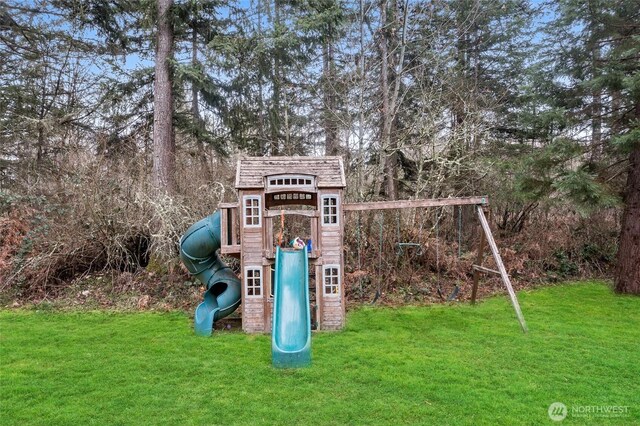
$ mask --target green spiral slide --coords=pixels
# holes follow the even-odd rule
[[[196,335],[211,336],[214,322],[231,314],[241,303],[241,286],[240,281],[230,268],[215,254],[220,247],[220,229],[221,225],[220,212],[218,211],[213,214],[201,220],[190,227],[180,240],[180,256],[182,261],[191,274],[206,286],[204,301],[195,309],[194,326]]]
[[[310,317],[308,259],[307,250],[284,250],[278,247],[276,252],[272,338],[272,360],[274,367],[283,368],[291,368],[309,365],[311,361],[311,330]]]

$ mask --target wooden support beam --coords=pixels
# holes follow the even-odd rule
[[[270,185],[267,185],[267,189],[265,191],[266,194],[273,193],[294,193],[294,192],[298,193],[302,192],[309,193],[315,193],[317,190],[316,186],[312,185],[303,185],[297,186],[299,185],[287,186],[278,186],[274,187]]]
[[[241,245],[237,244],[237,245],[224,246],[220,248],[220,253],[222,254],[229,255],[240,254],[241,252]]]
[[[525,334],[528,330],[516,296],[498,250],[486,217],[481,206],[477,206],[477,211],[479,219],[488,243],[495,261],[498,267],[502,280],[506,287],[514,309],[523,331]]]
[[[230,209],[231,215],[231,239],[232,245],[240,245],[239,239],[238,236],[239,235],[238,228],[238,222],[237,207],[235,207]]]
[[[476,272],[492,273],[493,274],[501,275],[501,273],[499,271],[485,267],[478,265],[474,265],[476,264],[472,265],[472,269]]]
[[[297,215],[309,217],[313,218],[314,217],[318,217],[319,215],[318,211],[314,210],[266,210],[264,217],[269,218],[280,217],[283,212],[285,216],[286,215]]]
[[[481,266],[484,258],[484,248],[486,244],[485,234],[482,228],[479,231],[480,235],[477,254],[476,261],[477,266]],[[471,304],[475,304],[476,302],[479,279],[480,275],[479,271],[474,268],[473,275],[473,279],[471,300]]]
[[[265,249],[262,253],[264,259],[263,262],[269,262],[273,263],[272,260],[275,260],[275,256],[276,250],[274,249]],[[309,260],[315,260],[320,259],[321,253],[319,250],[314,249],[310,252],[308,252],[308,256]]]
[[[319,242],[319,218],[317,217],[312,217],[311,220],[311,241],[312,249],[316,250],[320,250],[321,246]]]
[[[265,221],[264,232],[265,232],[264,239],[264,250],[273,250],[274,245],[273,224],[273,217],[265,217]]]
[[[322,266],[322,261],[320,258],[315,265],[316,271],[315,269],[316,275],[315,279],[316,287],[316,291],[315,291],[317,311],[316,311],[318,323],[318,330],[324,330],[324,321],[323,317],[324,313],[324,302],[323,289]]]
[[[221,208],[220,213],[220,240],[221,244],[220,245],[221,248],[229,245],[228,242],[228,237],[227,233],[228,229],[228,210],[225,208]]]
[[[393,201],[368,202],[348,203],[343,203],[342,207],[344,211],[354,211],[377,210],[409,208],[432,207],[468,205],[488,205],[488,196],[481,196],[479,197],[466,197],[450,198],[428,199],[407,200]]]

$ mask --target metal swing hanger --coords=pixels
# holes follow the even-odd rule
[[[396,225],[397,241],[395,245],[396,249],[396,255],[400,256],[404,255],[406,248],[407,252],[410,249],[415,249],[415,255],[419,256],[424,253],[423,247],[421,243],[411,242],[400,242],[401,237],[400,228],[400,217],[399,212],[396,212]]]

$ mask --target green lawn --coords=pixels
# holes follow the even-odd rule
[[[313,365],[302,370],[275,370],[270,365],[270,336],[223,332],[207,339],[193,336],[189,316],[182,313],[64,313],[29,311],[0,311],[0,424],[220,424],[243,423],[282,424],[380,424],[403,423],[444,424],[554,424],[547,415],[548,404],[559,400],[570,408],[565,424],[640,424],[640,298],[613,295],[605,284],[581,283],[518,293],[531,333],[523,335],[506,296],[488,300],[477,306],[408,307],[399,309],[365,308],[349,313],[347,330],[337,333],[318,333],[313,336]],[[578,418],[571,415],[572,406],[627,406],[624,418]]]

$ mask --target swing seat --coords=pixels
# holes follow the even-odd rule
[[[446,297],[446,301],[452,301],[456,299],[458,294],[460,290],[460,286],[456,285],[451,294],[450,294]],[[438,285],[437,289],[437,293],[440,298],[444,300],[445,300],[444,294],[442,291],[441,287]]]
[[[401,243],[396,243],[396,251],[399,256],[404,254],[405,247],[407,249],[416,249],[415,255],[422,255],[423,253],[423,249],[422,244],[418,243],[408,242],[403,242]]]

